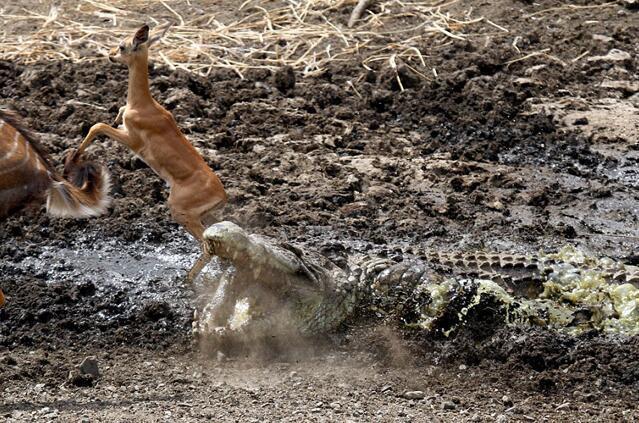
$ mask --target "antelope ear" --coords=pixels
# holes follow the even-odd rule
[[[161,25],[155,27],[152,34],[149,39],[149,43],[148,41],[149,46],[152,45],[162,38],[173,24],[174,23],[169,21]]]
[[[133,42],[132,44],[134,51],[140,45],[148,41],[149,37],[149,26],[145,24],[140,28],[138,29],[133,38]]]

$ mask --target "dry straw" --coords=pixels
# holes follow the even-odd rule
[[[200,6],[201,13],[192,13],[198,6],[189,0],[113,0],[101,2],[92,0],[67,0],[33,9],[20,7],[18,2],[0,9],[0,21],[3,25],[0,59],[26,63],[63,59],[75,62],[101,61],[109,49],[114,46],[135,27],[143,23],[157,24],[169,18],[175,23],[155,54],[170,67],[205,75],[218,68],[230,69],[242,77],[247,70],[259,68],[273,70],[283,65],[290,65],[307,76],[324,72],[327,65],[350,61],[356,56],[367,69],[377,64],[397,69],[399,64],[405,65],[424,78],[437,73],[428,64],[428,50],[436,49],[455,40],[464,40],[474,36],[508,35],[508,29],[466,11],[459,11],[458,2],[393,0],[377,1],[368,5],[351,28],[347,24],[348,17],[358,0],[248,0],[238,3],[236,13],[218,17],[214,7]],[[19,24],[30,30],[14,31]]]

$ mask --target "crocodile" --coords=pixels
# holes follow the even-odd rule
[[[539,325],[571,333],[592,330],[633,335],[639,333],[639,268],[606,258],[591,257],[572,247],[566,247],[554,254],[521,255],[517,254],[418,252],[413,258],[399,262],[383,257],[351,257],[339,266],[322,254],[264,236],[249,233],[233,222],[223,221],[208,228],[204,234],[209,250],[220,259],[221,267],[214,296],[206,300],[196,312],[193,330],[198,337],[213,335],[253,337],[287,329],[306,337],[334,332],[347,322],[366,316],[398,324],[403,328],[426,331],[447,336],[469,322],[477,310],[489,310],[493,318],[507,324]]]

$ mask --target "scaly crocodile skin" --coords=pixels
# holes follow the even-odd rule
[[[528,319],[547,324],[572,325],[571,313],[587,308],[596,308],[608,297],[613,298],[602,312],[595,310],[585,314],[600,316],[594,326],[625,328],[609,322],[617,315],[635,319],[633,301],[639,301],[639,290],[629,284],[639,285],[639,269],[611,260],[588,257],[573,249],[567,249],[558,253],[533,256],[483,253],[450,253],[432,252],[422,253],[422,259],[395,263],[386,259],[367,259],[349,263],[348,270],[340,269],[324,256],[264,237],[249,234],[233,223],[221,222],[207,229],[205,236],[211,251],[231,264],[223,276],[229,287],[224,293],[225,300],[204,309],[202,315],[215,316],[195,322],[194,328],[199,334],[211,332],[211,327],[224,328],[233,318],[233,304],[246,297],[255,311],[250,318],[262,328],[268,327],[274,315],[278,316],[304,335],[330,332],[351,316],[366,309],[386,318],[391,317],[406,325],[423,328],[433,328],[445,320],[446,332],[463,320],[462,314],[489,298],[497,304],[502,304],[509,321]],[[563,303],[571,303],[568,309]],[[593,297],[592,292],[602,297]],[[639,329],[639,309],[637,319]]]

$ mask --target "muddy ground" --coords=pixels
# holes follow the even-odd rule
[[[498,6],[470,1],[457,4],[508,28],[510,33],[455,42],[428,51],[428,63],[439,76],[426,81],[400,68],[405,92],[384,68],[366,72],[357,62],[332,68],[318,78],[299,78],[291,89],[267,71],[252,71],[243,79],[224,69],[205,78],[155,65],[151,71],[153,95],[168,108],[223,181],[231,198],[225,216],[248,228],[335,256],[365,252],[402,259],[425,249],[535,252],[572,244],[588,252],[637,265],[639,258],[639,58],[639,14],[627,2],[589,9],[559,8],[528,16],[561,5],[556,2],[503,1]],[[37,208],[0,223],[0,283],[9,304],[0,311],[0,416],[18,421],[41,419],[104,421],[299,420],[403,421],[446,420],[631,420],[639,418],[639,339],[588,334],[577,338],[536,330],[497,327],[479,335],[462,331],[450,339],[415,339],[392,328],[352,327],[301,350],[221,358],[192,344],[190,329],[194,290],[184,285],[186,271],[197,255],[197,246],[168,216],[165,184],[139,160],[113,141],[100,140],[89,154],[109,167],[114,179],[113,204],[105,217],[77,221],[52,219]],[[95,122],[112,122],[126,95],[126,71],[108,64],[39,63],[30,66],[0,61],[0,103],[15,107],[42,139],[57,164]],[[68,380],[68,371],[90,354],[98,358],[102,376],[90,388]],[[508,64],[522,56],[513,45],[522,50],[547,52]],[[423,390],[424,399],[404,399],[403,392]],[[224,10],[232,10],[232,2],[214,2]],[[346,83],[356,81],[357,94]]]

